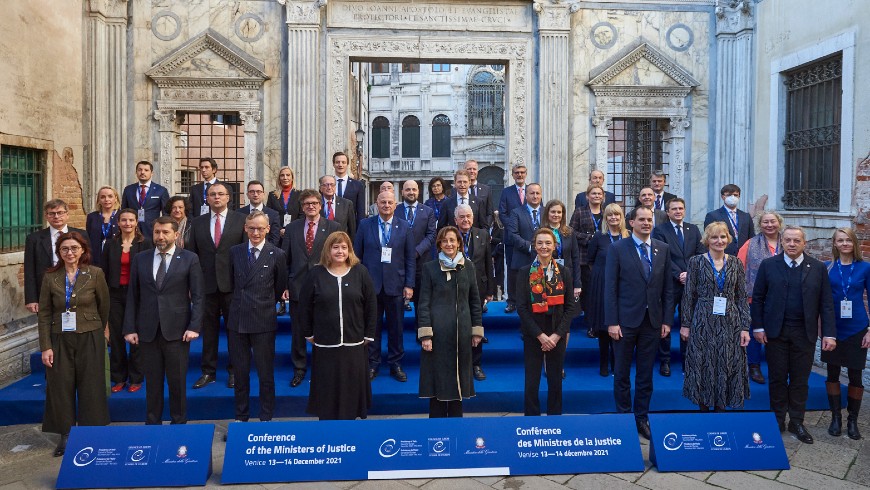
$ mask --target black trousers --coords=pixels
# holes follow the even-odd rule
[[[186,407],[186,378],[189,356],[189,350],[190,344],[181,340],[168,341],[163,336],[159,328],[157,334],[153,342],[140,342],[140,351],[146,383],[146,425],[161,425],[164,406],[164,377],[168,385],[170,406],[170,419],[172,424],[183,424],[187,422]]]
[[[506,303],[516,305],[516,287],[517,275],[520,270],[508,268],[507,273],[507,298]]]
[[[233,293],[214,292],[216,293],[206,294],[203,303],[203,316],[201,333],[202,347],[202,357],[201,366],[202,374],[215,376],[217,368],[219,347],[220,321],[222,315],[225,321],[228,316]],[[228,373],[232,373],[232,361],[227,367]]]
[[[127,296],[127,286],[116,288],[110,288],[110,304],[109,323],[110,337],[109,341],[110,351],[110,379],[113,384],[122,383],[128,381],[132,384],[141,384],[143,380],[139,357],[139,346],[129,344],[129,356],[127,351],[128,345],[122,334]]]
[[[260,421],[268,421],[272,419],[275,403],[275,392],[274,369],[276,331],[256,333],[241,333],[229,330],[227,332],[230,361],[234,368],[235,381],[234,394],[236,420],[248,421],[249,417],[250,385],[250,377],[252,354],[258,375],[260,411],[259,416]]]
[[[536,416],[541,414],[539,395],[542,364],[546,362],[547,392],[547,415],[562,415],[562,379],[561,374],[564,364],[566,345],[566,338],[562,337],[554,349],[548,352],[542,352],[540,341],[536,338],[523,336],[524,350],[525,383],[524,400],[524,415],[529,416]]]
[[[429,418],[463,417],[462,400],[445,401],[441,401],[434,398],[430,398],[429,411]]]
[[[634,412],[636,420],[644,420],[648,419],[649,406],[653,388],[653,369],[661,335],[660,325],[655,329],[651,324],[647,313],[641,324],[635,328],[622,328],[623,337],[617,341],[613,341],[614,359],[614,396],[618,413],[629,413]],[[633,356],[636,350],[636,360],[635,392],[632,406],[630,371]]]
[[[307,347],[306,340],[303,333],[301,325],[296,325],[296,320],[299,319],[299,310],[300,306],[298,301],[290,301],[291,327],[291,362],[295,372],[303,374],[307,371]]]
[[[768,366],[768,376],[770,407],[779,421],[784,421],[787,412],[791,423],[803,423],[806,403],[808,396],[808,380],[811,372],[815,348],[815,343],[808,340],[806,326],[802,323],[786,323],[776,338],[769,338],[766,347]]]
[[[388,295],[381,291],[377,296],[377,327],[373,342],[369,344],[369,368],[377,370],[381,361],[381,350],[382,334],[385,329],[388,337],[388,349],[387,362],[392,369],[399,365],[404,355],[403,336],[403,320],[404,312],[403,307],[404,303],[402,295],[396,296]]]

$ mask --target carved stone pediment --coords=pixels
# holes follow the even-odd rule
[[[480,153],[501,154],[505,154],[506,147],[503,143],[499,143],[494,141],[489,141],[491,142],[487,142],[463,149],[462,152],[467,154],[472,153]]]
[[[209,29],[171,52],[147,71],[146,75],[156,82],[160,88],[204,87],[258,89],[262,86],[263,82],[269,78],[264,72],[264,64],[249,55],[216,32]]]
[[[629,96],[640,90],[643,96],[653,95],[671,97],[688,95],[692,88],[701,84],[684,69],[647,43],[641,41],[636,46],[618,55],[592,71],[587,85],[591,87],[596,96],[613,95]]]

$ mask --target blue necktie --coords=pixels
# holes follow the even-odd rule
[[[645,268],[646,272],[646,277],[648,280],[651,274],[652,266],[651,259],[649,255],[649,245],[645,243],[641,244],[643,258],[646,266]]]
[[[253,266],[257,260],[257,252],[258,252],[257,248],[253,247],[250,248],[249,259],[249,266]]]
[[[381,223],[382,231],[382,246],[386,247],[388,245],[390,238],[390,231],[391,231],[388,223],[387,222],[383,222]]]
[[[684,236],[682,232],[682,225],[677,225],[677,237],[681,247],[681,249],[684,249],[685,243]]]

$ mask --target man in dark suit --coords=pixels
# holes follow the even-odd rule
[[[250,180],[247,185],[247,195],[249,204],[237,210],[244,215],[249,215],[254,209],[263,212],[266,216],[269,222],[269,232],[267,241],[273,245],[278,246],[281,240],[280,227],[280,216],[277,211],[266,206],[265,204],[266,194],[264,186],[259,180]]]
[[[291,360],[294,370],[294,375],[290,383],[291,388],[301,385],[307,371],[307,347],[303,329],[297,323],[300,317],[299,299],[302,288],[306,287],[306,277],[310,269],[319,263],[324,241],[332,232],[341,231],[338,223],[321,217],[321,195],[313,189],[306,189],[300,192],[300,204],[303,210],[303,218],[295,220],[285,227],[284,238],[282,245],[288,263],[290,312],[293,323],[291,327]]]
[[[330,175],[325,175],[320,178],[320,192],[322,196],[321,215],[330,221],[333,221],[340,225],[340,230],[346,232],[352,241],[354,239],[358,221],[357,220],[353,202],[347,199],[342,198],[336,195],[336,182],[334,177]]]
[[[637,364],[634,401],[633,405],[637,428],[640,435],[649,440],[650,436],[648,414],[653,388],[653,369],[660,340],[669,335],[674,313],[673,300],[673,285],[670,275],[669,246],[665,243],[651,238],[653,213],[649,208],[639,207],[630,213],[629,220],[633,230],[632,235],[613,244],[608,254],[605,275],[604,304],[605,324],[612,339],[615,359],[614,374],[614,396],[618,413],[632,413],[630,370],[633,356],[636,352]]]
[[[216,381],[220,326],[220,317],[227,319],[232,298],[232,278],[230,272],[230,248],[247,240],[244,229],[245,215],[228,209],[229,194],[223,182],[210,185],[207,197],[210,208],[210,212],[193,219],[189,239],[185,247],[198,255],[203,274],[204,298],[202,331],[203,341],[201,366],[202,374],[192,387],[198,389]],[[228,372],[227,387],[234,388],[234,380],[231,361],[227,368]]]
[[[754,224],[751,217],[747,212],[737,209],[741,192],[740,188],[734,184],[727,184],[719,191],[724,204],[721,208],[708,212],[704,221],[704,229],[711,223],[720,221],[726,223],[733,239],[724,252],[730,255],[736,256],[739,250],[745,242],[755,236]]]
[[[821,331],[822,338],[822,350],[831,351],[836,347],[836,331],[833,300],[827,269],[823,263],[804,254],[806,243],[804,231],[798,226],[786,226],[782,234],[783,253],[763,260],[758,271],[750,305],[753,334],[758,342],[766,345],[768,365],[770,406],[778,421],[781,431],[785,431],[785,415],[789,415],[788,431],[794,433],[800,441],[812,445],[813,439],[803,424],[808,391],[808,380],[812,367],[816,342]]]
[[[378,368],[381,361],[381,334],[386,329],[388,338],[388,354],[387,359],[392,377],[401,382],[407,381],[407,376],[400,365],[404,354],[403,337],[403,299],[409,299],[413,297],[415,283],[416,255],[414,236],[408,221],[394,218],[395,202],[392,192],[383,192],[378,197],[378,215],[362,220],[354,244],[354,251],[371,276],[377,296],[378,326],[374,341],[369,346],[369,376],[372,380],[378,373]]]
[[[506,230],[512,211],[515,209],[525,205],[525,181],[527,174],[527,169],[525,165],[521,164],[513,165],[512,174],[515,184],[506,188],[502,192],[498,208],[498,218],[504,227],[501,231],[503,239],[502,242],[502,247],[504,251],[504,260],[507,271],[506,297],[506,312],[513,312],[516,308],[515,288],[516,284],[516,270],[512,270],[510,267],[513,252],[512,248],[509,244]]]
[[[451,195],[443,201],[438,222],[438,229],[448,226],[456,226],[454,217],[457,205],[462,204],[467,204],[472,208],[475,218],[475,222],[481,223],[485,223],[483,211],[479,204],[478,198],[471,194],[470,190],[470,179],[468,173],[464,170],[457,170],[454,174],[454,188]]]
[[[122,193],[121,209],[129,208],[137,210],[140,231],[146,236],[151,236],[151,226],[155,219],[162,215],[163,210],[170,197],[167,189],[151,180],[153,171],[153,166],[151,162],[142,160],[136,164],[137,183],[126,186]]]
[[[597,185],[605,189],[605,174],[601,170],[595,169],[590,172],[588,180],[588,185]],[[587,206],[588,202],[585,191],[577,194],[575,198],[575,209]],[[605,190],[605,196],[602,205],[602,209],[612,203],[616,202],[615,193]]]
[[[260,421],[272,420],[275,402],[274,364],[276,332],[277,331],[275,301],[287,298],[287,262],[284,252],[266,240],[270,227],[269,218],[262,212],[255,210],[248,215],[245,221],[245,228],[249,242],[233,246],[230,251],[230,261],[233,295],[227,327],[228,346],[230,361],[234,368],[235,382],[234,396],[235,402],[235,421],[245,421],[249,419],[250,371],[252,356],[256,366],[259,383]]]
[[[349,167],[349,161],[347,155],[342,152],[337,152],[333,154],[332,159],[336,182],[336,194],[340,197],[350,200],[353,204],[357,224],[366,217],[365,187],[361,181],[351,178],[348,173]]]
[[[406,180],[402,187],[403,202],[397,206],[395,214],[398,218],[406,220],[411,227],[415,248],[416,267],[415,272],[415,284],[420,284],[422,265],[433,259],[432,250],[436,236],[436,221],[434,211],[430,208],[418,202],[419,186],[415,180]],[[419,288],[415,288],[412,300],[416,305],[419,300]],[[410,311],[410,305],[406,299],[405,310]],[[415,309],[415,319],[417,314]]]
[[[487,302],[492,301],[496,289],[490,245],[491,240],[488,231],[473,226],[474,213],[468,205],[459,205],[455,212],[455,219],[462,238],[464,256],[474,263],[477,282],[480,299],[484,314],[487,310]],[[483,343],[487,341],[485,339],[476,346],[472,347],[473,376],[479,381],[486,380],[486,375],[481,365]]]
[[[32,233],[27,236],[25,242],[24,265],[24,284],[25,308],[32,313],[38,313],[39,307],[39,297],[42,282],[46,269],[56,264],[59,259],[56,255],[56,240],[60,234],[74,231],[79,233],[84,237],[88,236],[85,230],[68,227],[67,222],[69,214],[67,202],[59,199],[49,200],[44,205],[44,216],[49,225],[48,227]]]
[[[508,278],[509,284],[512,279],[516,281],[518,271],[531,264],[534,255],[532,239],[534,233],[540,226],[543,220],[547,218],[542,216],[544,209],[542,205],[542,187],[538,184],[534,183],[526,186],[526,204],[513,210],[505,225],[505,240],[506,248],[512,249],[511,260],[509,267],[510,273]],[[516,303],[510,301],[514,295],[510,293],[510,297],[504,312],[509,313],[516,311]]]
[[[668,203],[668,221],[660,224],[653,229],[653,238],[667,244],[670,252],[670,274],[673,287],[673,303],[676,310],[681,301],[687,276],[687,262],[690,257],[707,252],[701,241],[702,234],[696,225],[684,221],[685,213],[685,201],[681,198],[672,198]],[[659,350],[660,374],[667,377],[671,375],[670,362],[671,335],[661,339]],[[685,360],[686,341],[680,340],[680,350]],[[675,326],[674,330],[680,330]]]
[[[185,378],[188,366],[189,342],[198,338],[202,323],[203,281],[198,257],[190,251],[176,248],[175,243],[178,232],[178,223],[169,216],[155,219],[153,230],[154,253],[147,251],[137,254],[132,260],[123,332],[126,342],[138,346],[146,383],[146,424],[157,425],[162,423],[164,399],[164,377],[169,387],[171,424],[182,424],[187,422]]]
[[[667,203],[678,196],[664,191],[664,188],[666,184],[666,176],[662,170],[653,170],[650,177],[650,187],[653,192],[653,202],[652,206],[654,210],[659,211],[667,212]],[[636,207],[641,205],[640,201],[637,202]]]
[[[653,226],[654,228],[660,224],[668,222],[668,216],[666,212],[662,210],[655,209],[655,193],[651,187],[645,187],[640,190],[638,199],[639,207],[645,207],[648,209],[653,210]]]
[[[209,206],[207,198],[207,192],[212,184],[220,182],[224,183],[229,195],[229,206],[232,210],[238,207],[235,203],[233,186],[226,182],[221,181],[215,176],[219,166],[216,161],[210,157],[202,157],[199,162],[199,167],[201,174],[202,182],[192,185],[190,189],[190,198],[192,206],[192,212],[194,217],[209,213]]]
[[[465,162],[464,169],[468,174],[470,180],[469,189],[470,194],[475,197],[481,214],[482,221],[476,222],[478,228],[487,229],[492,225],[494,206],[490,186],[478,182],[478,162],[472,159]]]

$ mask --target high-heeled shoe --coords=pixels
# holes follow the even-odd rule
[[[53,457],[60,457],[64,455],[68,440],[69,434],[61,435],[58,443],[53,453]]]

